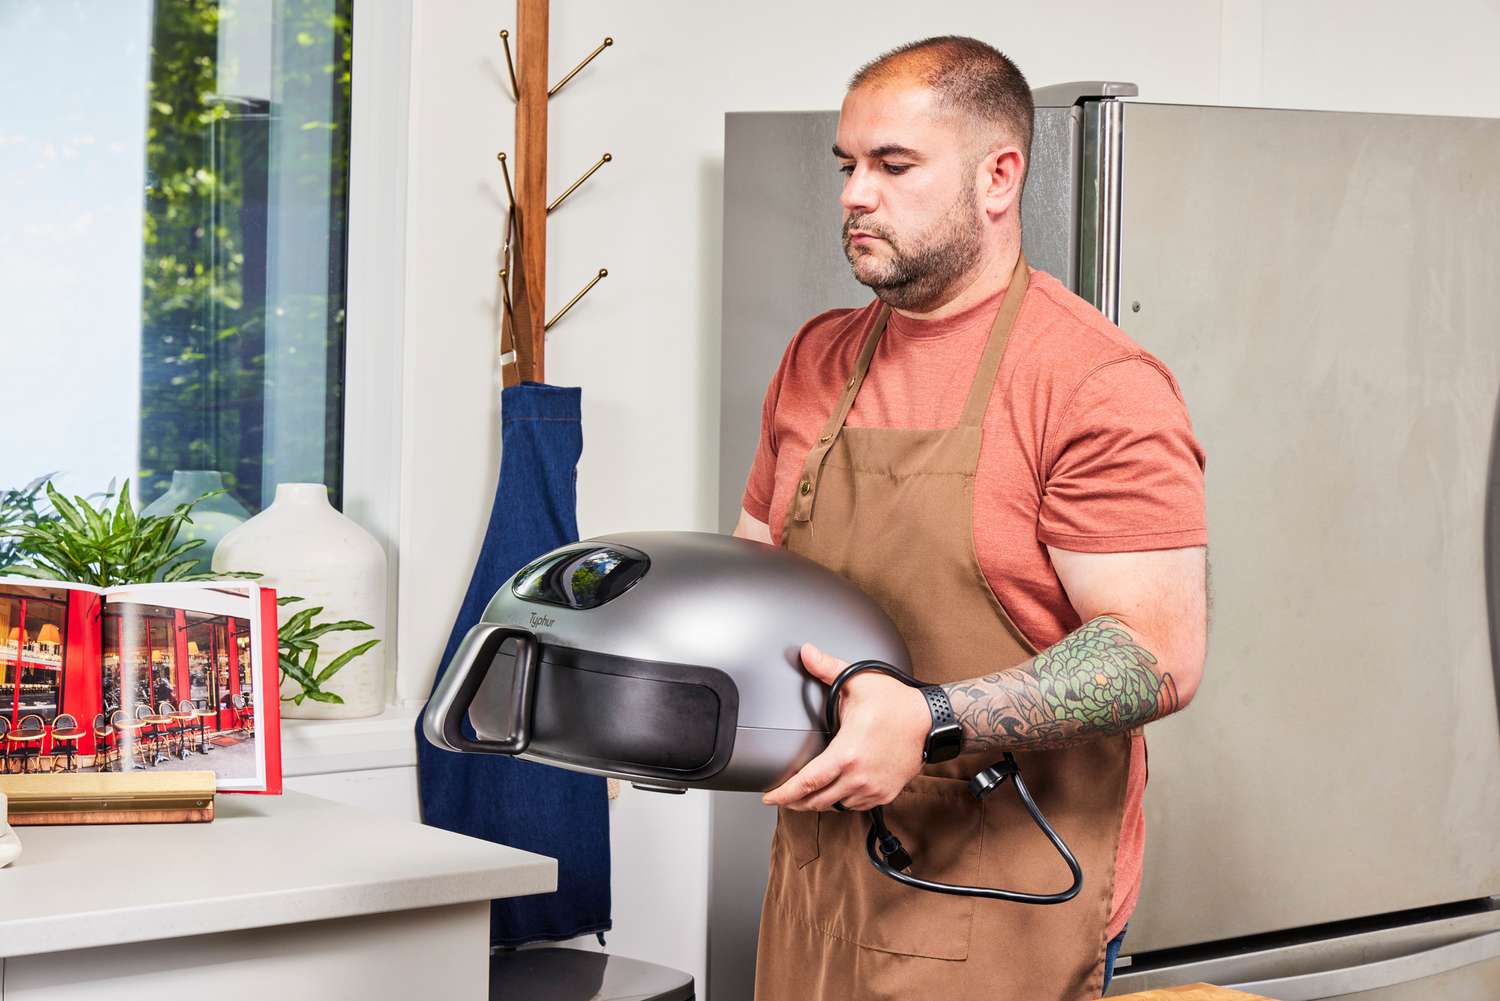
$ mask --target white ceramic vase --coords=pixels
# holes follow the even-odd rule
[[[379,714],[384,709],[387,652],[386,605],[387,572],[384,549],[370,533],[331,506],[323,483],[281,483],[270,506],[224,536],[213,555],[213,571],[260,571],[262,584],[276,587],[279,596],[296,595],[305,599],[281,607],[279,618],[284,622],[302,608],[323,606],[315,622],[356,619],[372,624],[373,630],[328,633],[319,639],[318,664],[325,666],[341,653],[373,638],[383,642],[348,663],[322,687],[342,697],[342,705],[304,699],[300,706],[286,700],[280,704],[283,716],[295,718],[352,718]],[[289,697],[301,690],[290,680],[280,693]]]
[[[205,544],[185,554],[198,562],[194,572],[208,572],[211,568],[213,554],[217,545],[227,533],[248,520],[252,514],[227,492],[197,504],[190,514],[192,522],[182,526],[175,539],[178,543],[192,539],[201,539]],[[179,505],[193,501],[209,491],[224,488],[221,472],[212,470],[175,470],[169,489],[139,513],[144,516],[169,515]]]

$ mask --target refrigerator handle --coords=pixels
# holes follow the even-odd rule
[[[1316,1001],[1406,984],[1500,957],[1500,930],[1430,949],[1383,961],[1301,975],[1228,985],[1233,989],[1288,1001]]]
[[[1082,111],[1078,253],[1078,294],[1091,303],[1112,322],[1119,323],[1119,282],[1121,247],[1120,234],[1123,171],[1122,166],[1124,106],[1118,99],[1085,102]]]

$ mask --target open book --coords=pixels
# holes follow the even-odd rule
[[[79,584],[0,576],[0,768],[7,772],[166,770],[213,770],[219,791],[281,792],[276,592],[242,580],[139,584],[100,588]]]

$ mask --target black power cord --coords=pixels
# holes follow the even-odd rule
[[[869,809],[870,828],[866,841],[869,858],[876,869],[888,877],[913,888],[934,892],[1040,905],[1064,903],[1077,895],[1083,883],[1082,870],[1069,848],[1044,817],[1027,788],[1011,752],[1004,752],[1001,760],[980,772],[969,781],[969,790],[979,801],[1011,779],[1024,807],[1067,865],[1072,875],[1072,886],[1058,893],[1045,894],[945,883],[921,878],[906,872],[914,860],[885,822],[882,806]],[[923,683],[891,665],[877,660],[863,660],[850,665],[841,672],[830,687],[825,713],[830,739],[837,733],[839,724],[838,707],[842,688],[853,676],[866,671],[877,671],[914,688],[923,688]]]

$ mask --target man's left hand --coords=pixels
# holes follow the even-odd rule
[[[843,688],[839,731],[824,751],[783,784],[763,797],[763,802],[796,810],[830,810],[838,802],[850,811],[865,810],[891,802],[922,768],[922,751],[931,726],[931,715],[920,691],[874,671],[852,677]],[[799,651],[807,672],[828,686],[849,663],[828,655],[809,643]]]

